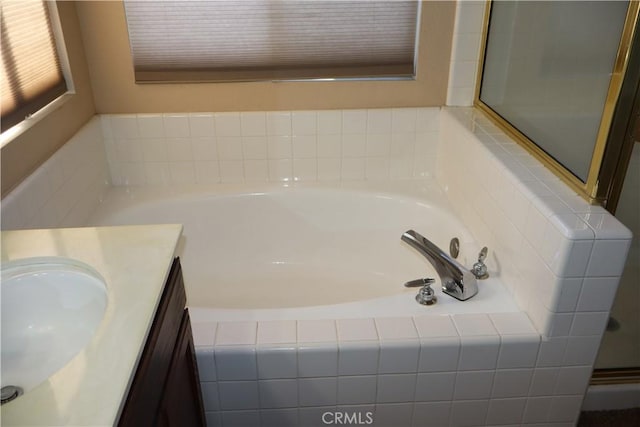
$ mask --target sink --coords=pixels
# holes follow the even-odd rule
[[[107,303],[106,281],[92,267],[79,261],[61,257],[39,257],[21,259],[2,263],[0,288],[1,292],[1,379],[3,403],[29,391],[45,381],[75,357],[91,340],[104,315]]]

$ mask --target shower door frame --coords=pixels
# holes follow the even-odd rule
[[[482,111],[503,131],[511,136],[532,155],[541,162],[565,183],[590,203],[606,206],[607,200],[612,196],[613,186],[618,168],[602,168],[607,152],[609,135],[617,104],[619,100],[630,58],[630,54],[639,19],[640,1],[636,0],[629,1],[627,12],[619,46],[610,81],[599,128],[586,182],[581,180],[564,166],[501,116],[489,106],[480,100],[480,92],[483,75],[490,17],[493,0],[486,0],[484,17],[482,38],[474,98],[474,106]]]

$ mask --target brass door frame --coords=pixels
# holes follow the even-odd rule
[[[640,0],[630,0],[629,4],[606,99],[586,182],[581,180],[560,163],[543,150],[530,139],[480,100],[480,91],[486,53],[486,45],[492,0],[486,0],[482,39],[474,99],[474,106],[482,111],[502,130],[511,136],[532,155],[558,176],[561,180],[589,202],[595,204],[606,204],[616,171],[606,170],[607,174],[601,173],[608,138],[617,103],[620,95],[629,61],[632,44],[636,31],[640,6]]]

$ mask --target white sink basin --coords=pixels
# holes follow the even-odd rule
[[[42,257],[10,261],[2,264],[1,274],[1,380],[3,399],[12,393],[9,386],[17,387],[26,393],[43,382],[65,365],[87,345],[101,321],[107,304],[107,293],[104,279],[91,267],[78,261],[59,257]]]

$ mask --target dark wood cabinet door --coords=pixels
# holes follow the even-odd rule
[[[205,421],[200,386],[198,378],[196,360],[188,310],[185,309],[181,330],[172,360],[156,425],[171,427],[204,427]]]

